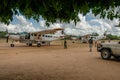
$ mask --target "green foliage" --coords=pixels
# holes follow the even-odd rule
[[[100,14],[101,15],[101,19],[102,18],[108,17],[107,18],[112,20],[114,18],[120,18],[120,10],[118,9],[115,14],[114,12],[114,8],[116,7],[120,8],[120,0],[0,0],[0,21],[5,23],[8,24],[13,20],[13,15],[19,15],[19,13],[20,13],[26,17],[28,19],[32,18],[36,20],[37,21],[39,21],[39,17],[42,16],[46,21],[47,19],[47,23],[52,22],[56,22],[56,19],[60,19],[60,21],[66,22],[70,22],[68,21],[72,20],[76,23],[78,20],[79,22],[78,14],[79,12],[85,15],[87,13],[91,10],[92,10],[93,14],[96,15]]]
[[[97,33],[92,33],[92,36],[99,36],[99,34]]]
[[[0,31],[0,38],[5,38],[5,35],[8,34],[4,31]]]
[[[106,36],[108,39],[115,40],[120,40],[120,36],[117,36],[109,34]]]

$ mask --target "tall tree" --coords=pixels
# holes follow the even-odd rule
[[[13,20],[13,15],[19,15],[20,12],[24,16],[29,19],[32,18],[38,21],[39,21],[39,17],[42,16],[48,22],[55,22],[57,18],[58,19],[61,21],[65,22],[69,22],[70,20],[74,20],[75,24],[78,20],[79,22],[78,13],[81,13],[85,15],[87,13],[91,10],[92,11],[94,15],[98,15],[98,14],[102,15],[100,17],[102,18],[107,17],[107,18],[112,20],[114,18],[120,18],[120,0],[0,0],[0,21],[5,23],[8,24]],[[113,9],[117,8],[116,9],[116,10]]]

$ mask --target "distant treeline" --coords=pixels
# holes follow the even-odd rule
[[[7,32],[5,31],[0,31],[0,38],[6,38],[6,36]]]
[[[116,40],[120,40],[120,36],[112,35],[113,34],[108,34],[106,35],[107,39]],[[6,38],[6,36],[7,32],[5,31],[0,31],[0,38]],[[94,35],[98,36],[97,32],[96,34],[95,32]],[[16,34],[14,33],[8,33],[11,34]],[[15,33],[18,34],[20,33]],[[69,36],[71,36],[70,34]],[[92,33],[92,35],[93,35],[93,34]],[[80,36],[79,37],[80,39]]]
[[[109,34],[106,35],[107,39],[114,40],[120,40],[120,36],[113,35]]]
[[[6,35],[9,34],[5,31],[0,31],[0,38],[6,38]],[[21,33],[8,33],[11,35],[19,34]]]

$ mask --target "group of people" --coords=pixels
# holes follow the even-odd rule
[[[91,37],[88,41],[89,45],[89,49],[91,50],[88,51],[92,52],[93,42],[93,38]],[[64,49],[67,49],[67,42],[65,37],[64,42]],[[95,48],[97,45],[97,41],[95,41]]]
[[[88,40],[89,46],[89,51],[92,52],[93,43],[93,41],[96,48],[98,44],[101,43],[105,43],[105,41],[104,40],[100,42],[99,43],[96,39],[94,42],[92,37]],[[111,42],[109,38],[108,42],[110,43]]]
[[[89,51],[92,52],[93,42],[96,48],[97,47],[98,41],[96,39],[94,42],[92,37],[88,40],[89,46]],[[67,49],[67,42],[65,37],[64,42],[64,49]],[[108,41],[110,44],[110,39]],[[102,43],[102,42],[101,41],[101,43]]]

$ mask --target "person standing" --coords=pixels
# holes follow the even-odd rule
[[[67,49],[67,42],[65,37],[64,42],[64,49]]]
[[[109,38],[108,42],[110,43],[111,42]]]
[[[90,47],[89,51],[92,52],[93,42],[93,38],[91,37],[88,41],[89,45],[89,49]]]

